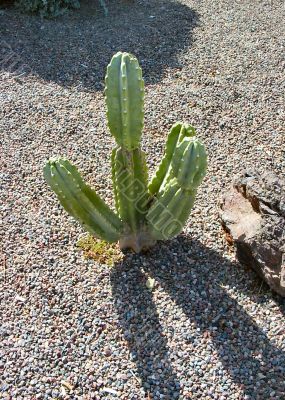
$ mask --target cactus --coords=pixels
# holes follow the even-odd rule
[[[114,55],[107,69],[105,94],[109,129],[117,144],[112,153],[111,159],[112,175],[116,212],[112,211],[106,203],[84,182],[76,168],[68,161],[62,158],[51,159],[44,168],[44,177],[66,211],[72,216],[92,235],[109,242],[119,241],[121,249],[130,248],[138,252],[155,244],[157,240],[163,240],[172,238],[181,232],[189,216],[195,200],[197,189],[206,172],[207,158],[204,146],[196,137],[196,132],[192,126],[180,122],[173,125],[168,136],[164,155],[152,180],[148,183],[148,171],[145,159],[145,155],[140,146],[144,119],[144,83],[141,69],[136,58],[128,53],[120,52]]]

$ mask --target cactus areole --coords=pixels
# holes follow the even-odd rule
[[[194,128],[187,124],[179,122],[173,125],[169,133],[163,158],[153,178],[148,183],[148,171],[145,154],[141,148],[140,143],[144,122],[144,82],[142,76],[142,71],[136,58],[128,53],[120,52],[114,55],[107,69],[105,94],[109,129],[117,144],[111,155],[112,175],[116,212],[112,211],[106,203],[83,180],[76,168],[65,158],[50,159],[44,168],[44,177],[66,211],[73,217],[92,235],[108,242],[119,242],[122,249],[129,248],[137,252],[150,247],[158,241],[173,238],[181,232],[193,206],[198,186],[206,173],[207,157],[204,145],[197,139]]]

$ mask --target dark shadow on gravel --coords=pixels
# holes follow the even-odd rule
[[[127,255],[125,261],[115,266],[111,276],[114,299],[118,312],[122,329],[129,344],[130,350],[136,360],[139,374],[145,390],[149,392],[153,399],[159,399],[159,393],[165,395],[164,399],[175,399],[179,390],[179,381],[171,366],[171,357],[151,292],[146,286],[146,275],[151,276],[183,311],[184,315],[200,329],[199,334],[213,343],[223,366],[248,399],[263,400],[270,398],[279,399],[284,398],[285,388],[284,378],[285,366],[285,355],[270,342],[266,334],[235,299],[231,297],[223,287],[233,288],[241,296],[250,296],[257,304],[265,302],[269,289],[265,288],[260,292],[259,281],[253,282],[252,275],[246,273],[241,266],[230,262],[219,254],[194,240],[192,241],[181,235],[175,240],[161,244],[145,255]],[[275,305],[284,311],[285,307],[284,300],[277,296],[274,297]],[[187,340],[195,355],[195,338],[190,335]],[[186,361],[180,360],[181,365]],[[201,374],[201,381],[205,378]],[[218,374],[217,380],[221,382]]]
[[[169,353],[166,340],[159,319],[155,304],[153,301],[151,292],[146,286],[146,276],[140,268],[140,261],[137,262],[131,258],[128,262],[123,262],[115,266],[111,276],[111,280],[114,300],[120,319],[121,328],[128,343],[128,346],[133,359],[137,365],[137,372],[140,378],[146,394],[160,398],[159,394],[164,395],[163,399],[174,399],[178,397],[174,395],[180,393],[180,387],[179,382],[171,366]]]
[[[0,15],[0,32],[2,45],[9,46],[15,57],[25,65],[27,70],[47,81],[52,81],[64,86],[78,86],[86,90],[101,90],[106,67],[114,53],[121,50],[134,53],[138,58],[143,69],[146,83],[155,83],[161,79],[166,68],[181,69],[177,58],[182,51],[192,45],[192,32],[198,22],[198,17],[197,13],[184,4],[174,0],[137,0],[133,2],[129,0],[108,0],[109,15],[105,18],[98,0],[82,0],[82,6],[80,10],[70,12],[66,15],[53,20],[42,20],[36,16],[23,15],[11,9]],[[8,72],[11,64],[1,62],[0,67]]]

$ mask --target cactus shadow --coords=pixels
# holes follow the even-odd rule
[[[180,390],[180,386],[178,378],[172,368],[170,361],[170,356],[166,338],[161,325],[155,303],[152,298],[152,292],[146,286],[146,278],[145,273],[141,270],[140,257],[131,256],[116,265],[111,274],[111,280],[113,296],[119,317],[120,325],[128,345],[132,360],[137,364],[137,373],[144,391],[141,398],[160,398],[172,400],[178,397]]]
[[[103,81],[107,65],[115,51],[126,51],[135,54],[139,59],[144,72],[146,83],[154,83],[160,81],[166,69],[180,69],[179,54],[192,45],[192,31],[198,23],[198,14],[186,5],[173,0],[122,0],[118,1],[110,0],[106,1],[109,11],[109,16],[105,17],[98,0],[81,0],[81,10],[72,11],[54,20],[41,20],[38,16],[24,15],[10,7],[0,17],[1,46],[5,48],[4,57],[0,58],[0,66],[2,70],[16,74],[18,70],[24,71],[28,74],[37,75],[46,81],[51,81],[67,87],[75,86],[83,90],[92,91],[103,89]]]
[[[226,259],[219,253],[208,248],[198,241],[189,239],[182,235],[172,241],[162,243],[145,255],[128,255],[124,261],[116,265],[112,273],[111,280],[114,298],[120,319],[120,323],[131,352],[136,360],[138,372],[145,390],[154,399],[164,398],[171,399],[181,396],[185,382],[198,396],[199,390],[206,391],[200,395],[206,395],[213,385],[223,386],[223,395],[227,398],[232,394],[232,390],[239,390],[242,398],[254,399],[283,398],[285,391],[284,375],[285,355],[268,337],[266,333],[245,310],[238,300],[247,296],[258,306],[264,307],[268,301],[273,302],[275,308],[284,313],[285,305],[284,300],[265,287],[260,292],[260,282],[252,272],[246,272],[243,267]],[[183,312],[176,318],[186,317],[190,324],[194,323],[197,329],[195,333],[184,332],[179,323],[178,333],[172,325],[165,328],[166,322],[161,320],[154,297],[158,298],[159,308],[165,309],[166,315],[171,315],[172,301]],[[214,381],[208,381],[204,374],[189,366],[191,360],[200,360],[204,357],[197,343],[204,339],[204,346],[213,348],[203,362],[207,372],[207,365],[221,363],[216,371],[210,370],[210,374],[217,374]],[[173,358],[169,347],[165,330],[173,333],[172,338],[176,342],[177,350],[185,348],[187,356]],[[166,293],[171,301],[161,300],[161,295],[155,295],[146,286],[146,275],[155,279],[156,289]],[[229,376],[236,389],[228,390],[224,382],[225,374]],[[176,373],[177,365],[182,372],[178,377]],[[182,365],[187,366],[189,379]],[[199,385],[203,383],[207,386],[203,390]],[[233,295],[228,294],[231,288]],[[174,359],[176,365],[171,365]]]

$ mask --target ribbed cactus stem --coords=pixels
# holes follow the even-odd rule
[[[47,163],[44,169],[44,175],[47,182],[57,195],[60,202],[67,212],[72,216],[89,232],[93,235],[99,238],[113,243],[119,239],[123,226],[122,221],[96,193],[96,192],[84,183],[76,168],[68,161],[60,158],[51,160]]]
[[[107,68],[107,73],[105,79],[106,86],[105,90],[105,94],[107,109],[108,126],[118,145],[123,147],[128,150],[132,150],[139,147],[143,127],[144,113],[144,82],[142,78],[142,71],[136,58],[128,53],[119,52],[115,54]]]
[[[195,198],[198,185],[200,184],[205,174],[207,165],[207,158],[205,148],[195,137],[178,134],[170,133],[168,141],[168,147],[166,151],[172,157],[168,157],[168,166],[167,175],[157,174],[156,177],[161,176],[159,188],[155,180],[154,182],[157,186],[158,192],[156,198],[149,211],[147,217],[150,232],[153,237],[158,240],[169,239],[180,233],[189,216],[194,203]],[[173,140],[173,146],[172,143],[169,139]],[[174,140],[175,136],[177,140]]]
[[[148,208],[147,177],[147,170],[144,153],[139,148],[131,151],[127,151],[121,148],[117,148],[113,152],[112,162],[113,180],[117,211],[125,224],[128,231],[136,232],[142,228]]]
[[[177,145],[182,142],[185,137],[192,137],[196,135],[194,128],[190,125],[178,122],[173,125],[168,136],[166,144],[165,152],[162,160],[157,170],[148,187],[149,191],[152,195],[156,195],[159,191],[163,189],[169,179],[171,179],[171,164],[174,153]]]
[[[182,189],[175,178],[168,182],[164,192],[159,194],[158,198],[154,202],[149,211],[147,217],[149,229],[153,238],[157,240],[166,240],[172,238],[181,232],[193,206],[195,198],[196,191]]]
[[[198,139],[194,138],[184,138],[182,142],[176,147],[173,158],[172,163],[173,174],[182,188],[187,189],[195,189],[199,186],[203,179],[205,175],[207,166],[207,157],[206,152],[204,146]]]

